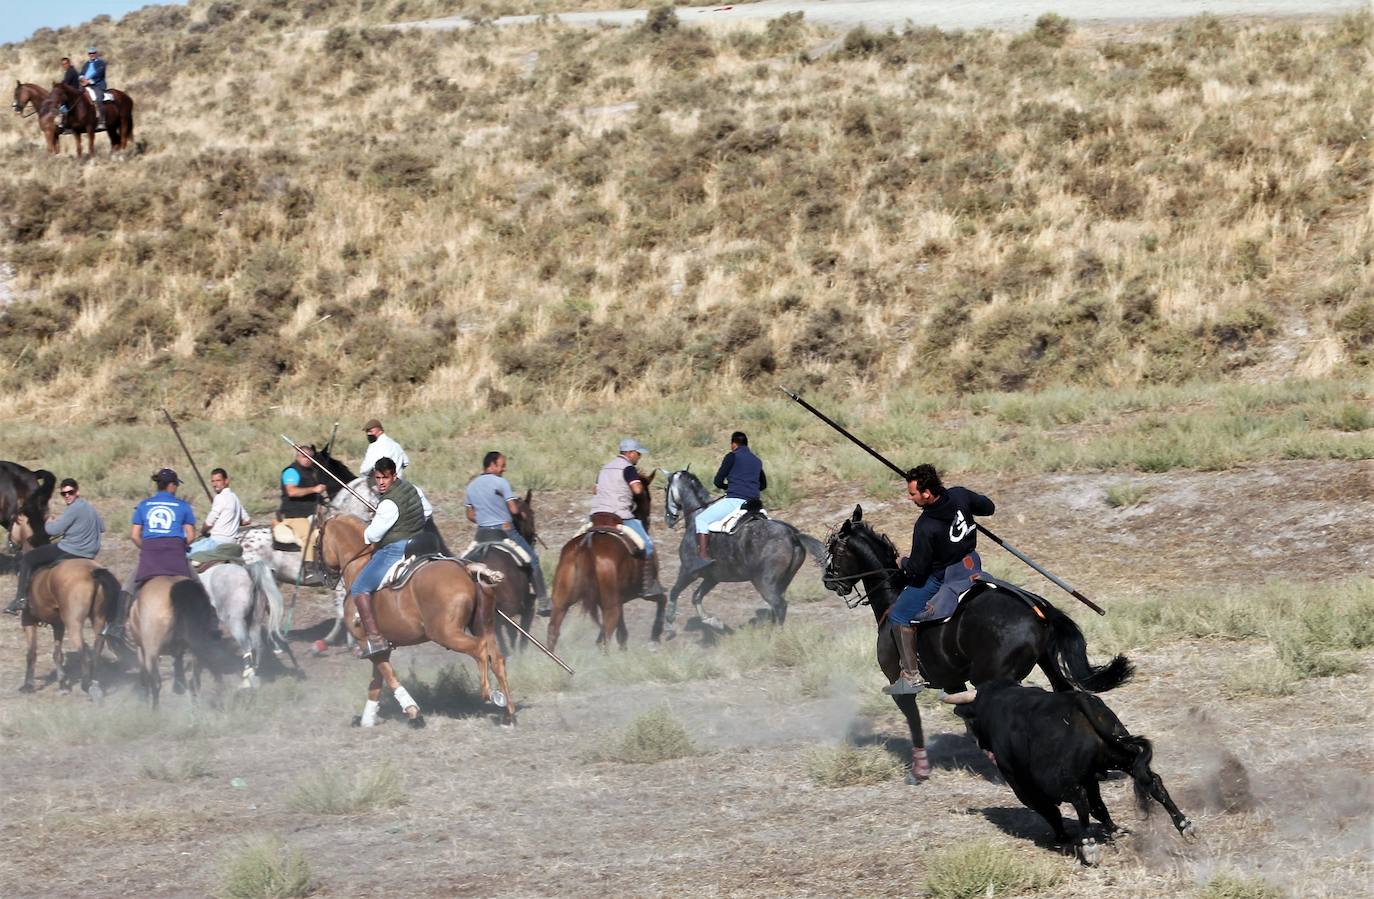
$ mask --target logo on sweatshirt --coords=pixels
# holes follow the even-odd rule
[[[962,511],[957,511],[955,518],[949,530],[949,538],[952,543],[958,543],[962,541],[973,532],[974,526],[964,518]]]

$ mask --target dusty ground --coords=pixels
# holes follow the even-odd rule
[[[1219,869],[1262,875],[1299,896],[1370,895],[1374,757],[1369,709],[1372,652],[1357,674],[1315,682],[1297,697],[1225,701],[1219,690],[1226,673],[1263,655],[1261,644],[1194,641],[1133,651],[1139,677],[1106,698],[1130,727],[1156,740],[1156,769],[1205,835],[1199,845],[1184,846],[1159,814],[1146,822],[1133,810],[1124,781],[1106,784],[1107,804],[1135,833],[1109,851],[1101,868],[1084,871],[1050,853],[1047,827],[1018,803],[945,710],[925,708],[935,778],[924,786],[819,787],[805,774],[808,754],[845,738],[907,750],[904,725],[895,713],[860,714],[878,680],[803,700],[785,671],[680,683],[586,684],[562,693],[521,688],[525,657],[511,663],[521,724],[506,731],[464,695],[428,700],[428,729],[414,732],[393,719],[366,733],[347,726],[361,704],[366,665],[338,651],[324,658],[304,657],[327,603],[311,593],[296,614],[304,679],[278,674],[253,701],[210,687],[198,713],[184,696],[170,696],[156,719],[147,716],[130,679],[105,671],[113,693],[99,709],[75,695],[0,693],[0,777],[5,827],[0,835],[0,896],[199,896],[220,890],[220,861],[236,837],[277,832],[309,859],[322,895],[916,895],[932,853],[979,839],[1064,866],[1068,878],[1048,894],[1085,897],[1186,895]],[[1291,462],[1218,473],[1181,473],[1137,478],[1149,489],[1139,506],[1111,511],[1102,492],[1125,477],[1069,475],[1024,482],[994,478],[978,482],[1004,510],[987,524],[1095,598],[1166,595],[1191,586],[1231,588],[1250,580],[1322,581],[1372,573],[1374,464]],[[287,807],[292,786],[325,767],[351,773],[390,760],[404,775],[408,803],[357,817],[306,814]],[[631,716],[666,702],[704,754],[651,766],[587,761]],[[913,513],[895,500],[839,489],[787,511],[787,517],[818,536],[862,501],[869,517],[903,543]],[[1247,768],[1257,804],[1250,812],[1224,812],[1215,799],[1216,771],[1223,752],[1232,752]],[[848,611],[834,598],[794,604],[789,621],[841,631],[872,625],[867,610]],[[537,497],[542,533],[555,548],[572,530],[583,498],[557,492]],[[398,668],[424,684],[454,658],[430,647],[397,652]],[[17,686],[23,673],[19,628],[0,621],[0,683]],[[712,609],[735,628],[751,619],[758,599],[740,589],[720,589]],[[206,775],[171,784],[148,775],[150,764],[200,757]],[[122,577],[134,561],[127,540],[115,534],[102,558]],[[629,611],[632,644],[647,640],[650,606],[638,602]],[[807,568],[793,591],[817,597],[816,569]],[[122,533],[128,512],[122,503],[101,506]],[[565,646],[586,648],[586,625],[565,635]],[[1078,616],[1073,600],[1045,589],[1046,595]],[[699,635],[691,630],[663,650],[670,654]],[[678,537],[654,526],[672,556]],[[992,546],[983,553],[1009,571]]]

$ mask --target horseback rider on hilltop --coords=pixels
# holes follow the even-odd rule
[[[634,497],[643,493],[646,487],[635,466],[646,451],[634,438],[624,438],[619,445],[619,454],[603,466],[598,474],[592,508],[593,522],[600,515],[612,515],[642,538],[645,548],[645,562],[642,568],[641,597],[648,598],[662,596],[665,592],[658,579],[658,560],[652,540],[643,524],[634,514]]]
[[[914,623],[944,616],[937,612],[932,601],[943,586],[961,595],[982,575],[981,560],[976,550],[977,536],[975,515],[985,516],[994,514],[996,504],[987,497],[959,486],[945,488],[935,468],[923,463],[907,473],[908,496],[922,511],[914,525],[911,555],[900,559],[898,564],[908,583],[889,611],[889,619],[896,630],[902,674],[882,692],[896,695],[915,694],[926,686],[919,672]]]
[[[380,457],[373,466],[373,483],[382,499],[371,522],[363,533],[365,542],[374,547],[371,557],[352,584],[350,591],[366,636],[362,657],[369,658],[389,652],[391,645],[379,634],[372,608],[372,594],[376,591],[389,568],[404,557],[408,542],[424,531],[425,519],[423,502],[417,489],[397,474],[396,465],[389,457]]]
[[[104,129],[106,125],[104,98],[107,89],[106,76],[106,62],[102,59],[96,47],[89,47],[87,62],[79,77],[80,84],[84,86],[96,110],[99,128]]]
[[[747,435],[741,431],[732,432],[730,440],[730,451],[724,456],[713,481],[716,488],[725,491],[725,495],[699,511],[693,519],[696,536],[698,557],[693,568],[703,568],[713,563],[709,553],[709,526],[725,519],[748,503],[759,504],[762,490],[768,488],[763,463],[749,448]]]

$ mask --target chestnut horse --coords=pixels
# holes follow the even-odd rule
[[[514,620],[518,620],[521,628],[528,632],[534,616],[534,598],[529,571],[509,553],[495,548],[494,543],[480,543],[471,552],[464,555],[465,559],[480,562],[503,575],[502,582],[489,589],[495,598],[495,607]],[[532,548],[537,538],[532,503],[532,491],[528,491],[524,498],[514,498],[518,511],[512,514],[513,526]],[[503,621],[496,624],[502,652],[508,652],[510,647],[524,648],[524,642],[519,639],[515,627]]]
[[[25,679],[20,692],[33,692],[39,623],[52,626],[54,678],[63,694],[70,691],[71,674],[65,664],[64,640],[69,631],[78,649],[77,660],[81,667],[81,687],[94,701],[102,698],[103,692],[95,677],[95,664],[103,649],[104,639],[100,633],[119,598],[120,584],[111,572],[88,559],[67,559],[34,572],[28,594],[28,604],[23,613],[21,621],[27,644]],[[88,648],[84,629],[87,622],[91,624],[94,646]]]
[[[383,587],[372,593],[373,614],[380,634],[395,646],[410,646],[432,641],[450,650],[474,657],[478,668],[482,701],[504,706],[503,724],[515,724],[514,701],[508,686],[504,657],[499,650],[492,623],[495,615],[492,591],[482,589],[461,561],[443,558],[423,563],[399,588]],[[377,723],[382,685],[390,689],[413,727],[424,727],[424,720],[413,698],[400,682],[391,663],[391,651],[372,658],[373,674],[363,712],[353,723],[368,728]],[[344,604],[345,624],[356,641],[366,640],[351,595]],[[345,562],[343,579],[350,587],[370,558],[370,552]],[[501,693],[494,697],[490,687],[489,672],[494,671]]]
[[[625,649],[628,637],[623,617],[623,603],[638,597],[641,581],[641,565],[652,564],[631,550],[613,528],[595,526],[590,530],[573,538],[562,547],[551,593],[552,612],[548,629],[547,643],[550,651],[556,646],[564,617],[573,604],[580,601],[585,611],[595,617],[600,616],[601,630],[597,643],[606,649],[613,633],[621,649]],[[651,503],[649,486],[657,475],[657,470],[643,480],[644,489],[634,497],[634,516],[648,529]],[[665,623],[666,595],[656,597],[657,613],[650,638],[656,642],[660,639]]]
[[[144,686],[154,708],[158,708],[161,685],[160,656],[166,653],[174,657],[174,690],[179,693],[188,686],[193,697],[198,693],[202,668],[209,663],[208,635],[216,623],[217,615],[202,585],[196,580],[182,576],[156,576],[143,583],[129,613],[128,633],[137,651]],[[192,669],[189,683],[184,677],[184,655],[188,650],[192,656]]]
[[[38,115],[38,125],[45,138],[49,153],[54,156],[60,152],[58,137],[59,132],[56,120],[57,106],[49,102],[49,92],[36,84],[17,82],[11,108],[22,117]],[[34,111],[26,114],[24,110],[31,104]]]
[[[316,532],[316,550],[315,557],[333,576],[336,618],[334,626],[324,639],[324,643],[333,643],[349,633],[344,621],[344,608],[347,591],[341,575],[349,562],[369,552],[364,537],[367,522],[353,514],[326,511],[321,513]]]
[[[57,127],[69,129],[75,136],[78,158],[82,158],[81,139],[82,134],[87,135],[90,155],[95,157],[94,142],[99,126],[97,111],[85,90],[73,88],[60,82],[55,82],[48,100],[53,106]],[[127,149],[133,136],[133,101],[126,93],[116,90],[108,90],[112,99],[105,102],[105,128],[110,140],[112,153]],[[60,106],[66,106],[68,111],[65,115],[60,112]]]

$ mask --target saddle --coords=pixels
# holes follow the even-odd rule
[[[707,528],[707,533],[714,534],[733,534],[741,524],[751,520],[769,520],[770,516],[760,505],[752,509],[747,502],[746,505],[717,522],[710,523]]]
[[[498,541],[473,541],[462,554],[460,558],[464,560],[478,560],[488,549],[504,552],[515,560],[521,566],[529,569],[533,564],[533,559],[519,544],[509,539],[503,539]]]
[[[504,575],[477,562],[469,562],[439,553],[429,553],[405,557],[392,565],[382,577],[378,589],[401,589],[415,573],[426,564],[435,561],[450,561],[457,562],[482,584],[489,586],[497,585],[504,580]]]
[[[196,571],[205,571],[218,564],[230,563],[243,564],[243,550],[241,545],[237,543],[230,543],[217,546],[212,549],[191,554],[188,558],[189,563]]]
[[[647,548],[643,540],[637,532],[625,526],[620,518],[612,513],[593,513],[591,521],[574,534],[574,538],[593,533],[602,533],[614,536],[620,539],[632,556],[645,557]]]
[[[273,549],[277,551],[292,552],[301,552],[303,549],[294,531],[281,520],[273,524],[271,530]]]
[[[914,623],[917,628],[926,625],[943,623],[953,617],[965,603],[992,590],[1007,593],[1024,603],[1043,619],[1045,615],[1041,608],[1045,601],[1008,582],[993,577],[983,572],[979,572],[971,584],[960,590],[953,588],[948,584],[942,586],[932,599],[930,605],[934,607],[933,616]]]

